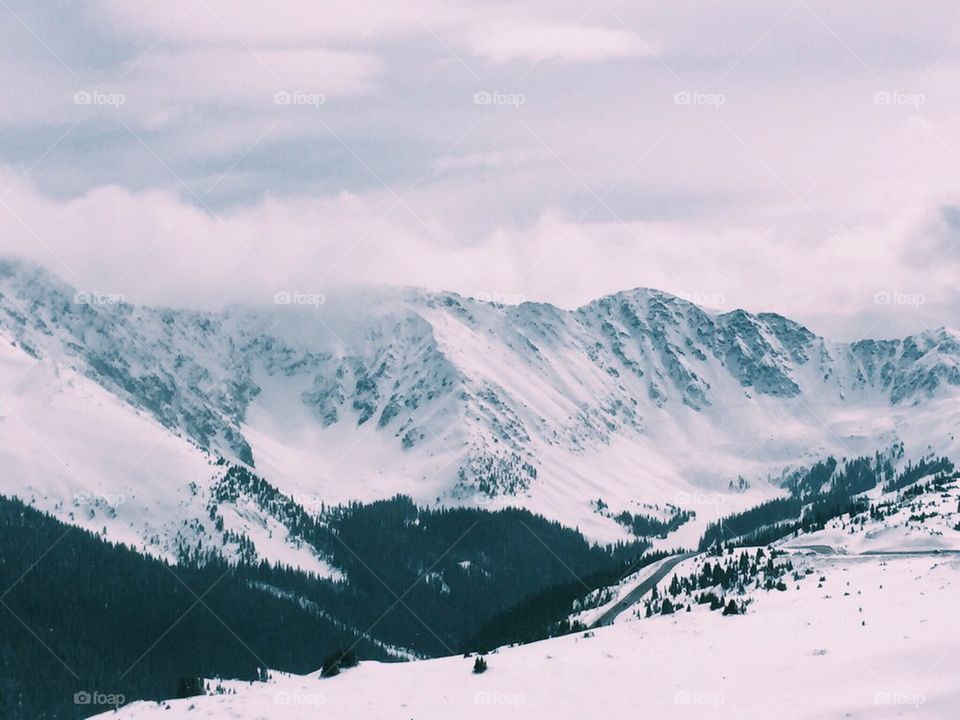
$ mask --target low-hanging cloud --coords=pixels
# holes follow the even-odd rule
[[[842,337],[900,334],[925,327],[951,323],[956,302],[956,259],[927,267],[902,262],[916,236],[930,221],[930,217],[900,218],[901,227],[914,229],[914,236],[884,230],[898,225],[892,221],[819,243],[777,244],[755,231],[733,228],[720,233],[701,224],[680,222],[578,223],[552,209],[529,227],[500,227],[474,244],[455,243],[455,230],[433,215],[423,216],[385,192],[293,200],[275,198],[220,214],[196,207],[169,191],[132,192],[118,187],[102,188],[67,202],[46,198],[21,181],[4,198],[5,213],[0,214],[0,253],[23,256],[45,265],[78,289],[121,294],[135,302],[214,309],[231,303],[263,304],[281,289],[330,294],[353,285],[412,285],[482,297],[551,302],[572,308],[605,294],[637,286],[657,287],[719,312],[741,307],[756,311],[776,311],[809,323],[817,330]],[[923,296],[921,306],[897,299]],[[5,173],[4,187],[16,180]]]
[[[720,311],[740,306],[785,313],[833,336],[890,335],[957,321],[956,168],[960,145],[956,122],[958,59],[949,29],[960,8],[948,3],[903,12],[825,3],[701,3],[694,21],[667,5],[567,2],[356,2],[323,4],[283,0],[266,8],[257,2],[84,3],[54,16],[25,1],[12,0],[2,11],[13,20],[0,26],[0,81],[10,89],[0,109],[0,250],[41,261],[75,286],[125,294],[136,301],[204,307],[269,300],[278,287],[329,293],[352,283],[418,285],[492,298],[544,300],[572,308],[599,295],[639,285],[663,288]]]

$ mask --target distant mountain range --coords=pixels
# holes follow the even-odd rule
[[[850,457],[904,444],[907,457],[955,451],[960,420],[960,332],[943,328],[900,339],[833,343],[778,314],[715,313],[660,291],[636,289],[604,297],[571,311],[540,303],[507,306],[415,289],[359,290],[327,297],[280,292],[273,306],[206,312],[135,306],[118,297],[71,287],[43,268],[12,260],[0,262],[0,376],[0,457],[5,489],[65,519],[162,554],[215,535],[204,510],[204,495],[222,472],[217,458],[245,465],[304,507],[406,494],[423,503],[527,507],[603,541],[624,537],[625,529],[611,518],[620,511],[670,513],[669,504],[697,512],[690,539],[711,519],[778,494],[777,481],[825,456]],[[323,572],[336,572],[285,538],[285,529],[255,507],[237,506],[231,521],[255,543],[259,554]]]

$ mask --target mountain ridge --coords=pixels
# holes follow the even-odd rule
[[[781,491],[770,480],[829,455],[852,456],[904,443],[915,453],[952,451],[960,424],[955,401],[960,388],[960,335],[944,327],[895,340],[828,341],[779,313],[713,312],[659,290],[640,288],[604,296],[570,311],[545,303],[505,305],[413,288],[353,292],[327,298],[304,296],[302,307],[289,294],[270,307],[233,306],[220,312],[135,306],[120,298],[79,292],[45,269],[17,261],[0,261],[0,334],[31,359],[17,359],[18,367],[43,362],[71,369],[210,458],[221,456],[248,465],[289,495],[328,503],[377,499],[401,492],[425,503],[524,506],[610,542],[625,531],[592,505],[599,497],[615,511],[649,512],[650,507],[720,494],[710,502],[695,502],[701,521],[765,499]],[[754,486],[741,497],[723,490],[742,476]]]

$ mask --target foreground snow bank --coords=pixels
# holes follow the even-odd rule
[[[724,617],[720,613],[696,612],[647,619],[500,651],[488,656],[489,670],[483,675],[472,675],[473,659],[458,657],[399,664],[364,663],[333,678],[279,676],[267,683],[223,683],[229,694],[160,703],[136,703],[108,717],[133,720],[195,718],[312,720],[319,717],[359,720],[391,717],[416,719],[637,717],[688,718],[834,718],[950,717],[960,701],[955,662],[960,646],[960,560],[949,557],[811,557],[817,575],[782,592],[760,593],[745,616]]]

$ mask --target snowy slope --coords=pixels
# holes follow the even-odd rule
[[[152,416],[131,406],[90,379],[49,359],[38,360],[8,342],[0,342],[0,375],[4,383],[0,401],[0,493],[12,493],[61,519],[157,556],[174,561],[181,549],[217,546],[229,557],[232,550],[208,518],[206,489],[222,471],[205,452],[158,424]],[[254,509],[238,507],[228,513],[226,529],[251,537],[263,559],[291,563],[326,576],[335,572],[312,552],[285,541],[287,531]]]
[[[802,568],[806,562],[796,560],[801,556],[901,556],[909,554],[922,554],[932,557],[947,555],[960,559],[960,474],[945,475],[939,480],[932,474],[897,490],[885,491],[880,485],[860,495],[868,500],[872,509],[857,514],[853,519],[847,513],[828,521],[823,529],[789,535],[772,545],[787,554],[786,558]],[[661,590],[670,586],[673,579],[699,574],[705,563],[716,563],[716,558],[712,552],[703,552],[689,559],[673,556],[654,563],[624,578],[616,585],[596,590],[575,603],[569,620],[591,628],[603,615],[613,622],[631,622],[645,617],[652,590],[648,587],[643,595],[629,598],[633,604],[626,607],[621,604],[636,588],[647,585],[647,579],[657,574],[656,586]],[[672,600],[686,604],[691,602],[691,592],[683,592]],[[748,587],[746,591],[734,594],[736,598],[751,598],[756,596]],[[735,558],[755,550],[738,550],[733,553]],[[722,588],[709,588],[722,597],[726,591]],[[666,573],[657,573],[660,567],[670,567]],[[692,595],[697,596],[705,588],[698,588]]]
[[[884,492],[879,487],[866,494],[883,515],[875,517],[865,513],[852,520],[846,515],[833,519],[821,530],[779,543],[786,548],[803,546],[819,548],[823,552],[858,554],[865,553],[960,551],[960,485],[956,479],[940,488],[923,489],[930,480],[926,479],[894,492]]]
[[[746,615],[725,617],[718,612],[700,611],[651,618],[512,648],[488,656],[489,670],[480,676],[471,674],[473,659],[454,657],[400,664],[364,663],[331,679],[279,675],[267,683],[221,683],[227,694],[158,703],[138,702],[103,717],[130,720],[208,718],[213,720],[405,717],[419,719],[512,717],[541,718],[628,717],[761,719],[773,716],[788,719],[846,718],[868,720],[899,717],[952,718],[960,698],[954,660],[960,647],[960,620],[954,609],[960,600],[960,560],[938,558],[852,558],[815,556],[803,559],[815,572],[786,592],[759,593]]]
[[[605,541],[625,538],[624,528],[594,509],[599,498],[615,513],[668,502],[698,513],[670,542],[692,544],[707,521],[756,504],[781,492],[771,481],[828,455],[853,457],[904,442],[908,456],[955,452],[960,421],[960,335],[944,328],[901,340],[835,344],[776,314],[715,313],[655,290],[633,290],[602,298],[574,311],[533,303],[510,307],[416,289],[356,291],[308,305],[283,304],[210,313],[131,306],[118,298],[80,293],[39,267],[0,261],[0,336],[55,375],[68,373],[79,379],[64,392],[78,392],[80,378],[147,425],[133,433],[206,463],[199,451],[251,464],[266,480],[307,507],[355,499],[371,500],[402,492],[422,503],[525,506]],[[145,502],[160,502],[177,518],[169,487],[205,481],[194,468],[173,471],[176,483],[141,477],[136,488]],[[106,451],[123,435],[82,421],[80,396],[62,411],[92,435],[87,443]],[[40,379],[23,391],[25,405],[41,404],[52,388]],[[8,490],[22,496],[33,492],[16,477]],[[276,535],[263,518],[257,520],[266,539]],[[750,487],[742,492],[728,490],[742,476]],[[37,417],[30,427],[45,433],[47,419]],[[63,460],[76,461],[69,447]]]
[[[673,565],[658,581],[653,615],[643,612],[652,591],[632,609],[618,614],[615,624],[523,646],[501,648],[487,657],[489,668],[483,675],[471,674],[473,658],[453,657],[394,665],[367,662],[334,678],[276,674],[266,684],[211,680],[207,696],[184,700],[133,703],[112,716],[131,719],[208,717],[217,720],[330,717],[369,718],[400,716],[420,719],[501,717],[550,718],[608,717],[719,718],[837,718],[952,717],[960,696],[954,659],[960,649],[960,552],[938,552],[938,536],[956,528],[960,490],[956,477],[932,483],[929,478],[891,493],[873,492],[872,503],[884,512],[837,518],[836,526],[791,539],[775,554],[768,548],[747,548],[697,555]],[[601,604],[572,616],[588,624],[670,560],[648,566],[603,595]],[[735,578],[684,590],[684,578],[711,576],[705,566],[741,567]],[[735,602],[744,614],[727,615],[698,599],[707,590]],[[923,513],[932,542],[923,547],[903,529]],[[886,532],[883,555],[868,545],[877,531]],[[661,602],[670,596],[677,611],[661,615]],[[829,536],[838,543],[828,550],[815,544]]]

